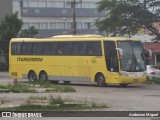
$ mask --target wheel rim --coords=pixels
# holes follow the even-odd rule
[[[100,84],[101,86],[104,82],[103,77],[101,75],[98,79],[99,86]]]
[[[42,73],[40,77],[40,80],[45,81],[43,80],[48,80],[47,74],[46,73]]]
[[[103,76],[101,75],[99,76],[98,76],[97,80],[97,84],[100,86],[105,86],[105,81]]]

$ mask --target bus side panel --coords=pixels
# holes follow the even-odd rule
[[[17,56],[13,56],[11,57],[10,58],[10,63],[9,70],[9,74],[11,78],[20,78],[21,79],[22,78],[22,74],[25,70],[25,66],[24,65],[22,69],[22,64],[21,66],[18,62],[17,64]],[[24,69],[23,70],[23,68],[24,68]]]
[[[47,72],[47,67],[44,61],[45,58],[43,56],[43,58],[40,56],[30,56],[32,57],[24,56],[15,56],[17,55],[13,56],[10,59],[10,77],[17,78],[21,78],[19,79],[23,78],[28,79],[28,75],[29,71],[33,70],[36,74],[38,78],[39,72],[42,70],[46,70]]]
[[[87,57],[79,57],[78,64],[78,73],[80,77],[89,77],[88,63],[89,62]]]
[[[98,73],[102,73],[103,74],[105,78],[105,82],[107,83],[111,81],[110,80],[108,72],[106,67],[105,60],[103,56],[93,56],[88,59],[89,63],[88,61],[88,66],[89,70],[88,68],[89,75],[91,79],[92,82],[95,82],[95,75]]]
[[[62,80],[66,81],[64,80],[68,81],[70,80],[69,78],[78,76],[78,68],[77,57],[67,56],[67,60],[65,56],[57,56],[55,57],[54,55],[54,60],[52,62],[48,62],[50,63],[49,67],[50,65],[50,76],[52,76],[51,78],[54,80]]]

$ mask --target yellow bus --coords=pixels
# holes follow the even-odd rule
[[[50,38],[43,38],[39,39],[35,38],[15,38],[11,39],[10,43],[9,62],[9,69],[10,77],[20,79],[29,79],[29,81],[44,80],[51,80],[56,83],[62,81],[65,83],[69,83],[75,81],[87,81],[96,82],[100,86],[104,86],[107,84],[119,84],[122,86],[126,86],[132,83],[143,83],[146,79],[146,69],[144,53],[143,47],[140,41],[135,39],[130,38],[112,37],[105,37],[97,35],[60,35],[58,36],[54,36]]]

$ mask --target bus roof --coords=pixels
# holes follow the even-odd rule
[[[25,42],[29,42],[34,41],[34,42],[39,41],[43,42],[44,41],[48,42],[51,41],[87,41],[85,40],[90,41],[104,40],[111,41],[109,40],[114,41],[121,40],[121,41],[125,40],[123,41],[130,40],[138,40],[133,38],[117,37],[106,37],[98,35],[94,35],[88,34],[86,35],[59,35],[48,38],[14,38],[10,41],[13,42],[13,41],[16,42],[23,42],[21,41]]]
[[[87,34],[85,35],[60,35],[54,36],[51,38],[102,38],[104,36],[91,34]]]
[[[124,39],[124,41],[129,40],[139,41],[139,39],[132,38],[122,37],[104,37],[104,40],[111,40],[115,41],[119,40],[123,41]]]

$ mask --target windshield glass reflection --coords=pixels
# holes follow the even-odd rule
[[[143,71],[145,70],[145,67],[144,54],[142,45],[140,41],[119,41],[118,43],[118,47],[122,49],[123,51],[123,56],[121,60],[121,70],[130,72]]]

